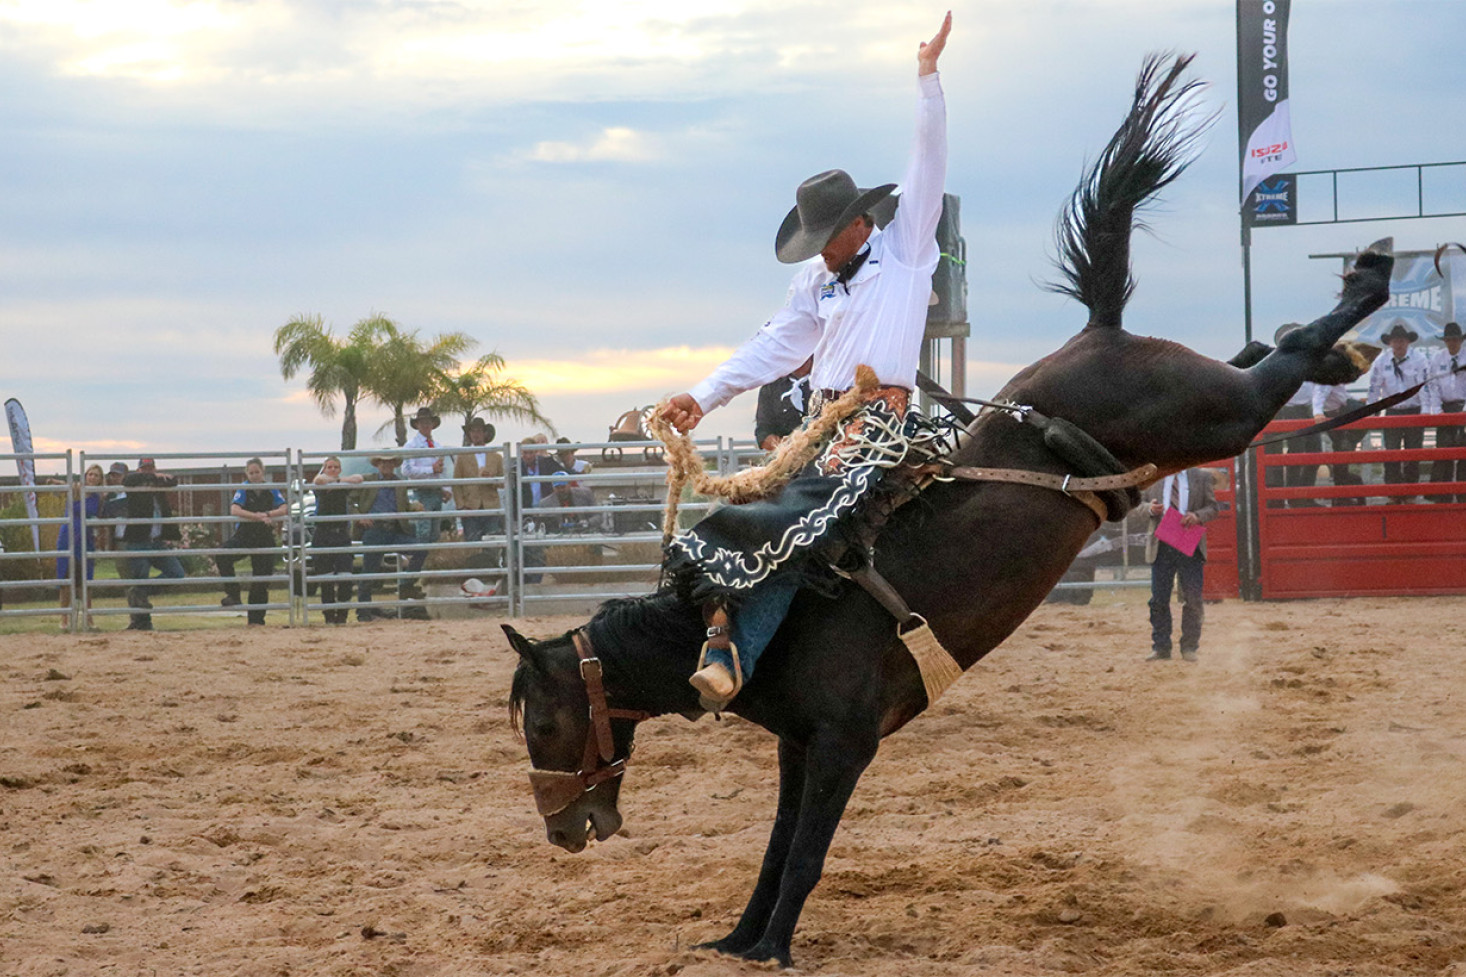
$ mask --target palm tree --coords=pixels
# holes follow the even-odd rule
[[[374,317],[358,321],[344,341],[335,336],[318,315],[296,317],[277,330],[274,336],[274,350],[279,358],[283,379],[290,380],[303,370],[308,371],[307,388],[324,416],[329,417],[335,415],[337,395],[344,399],[341,450],[355,450],[357,438],[356,406],[365,389],[385,319]]]
[[[504,359],[495,352],[481,357],[470,366],[440,375],[438,390],[432,401],[434,408],[444,414],[460,414],[465,425],[476,416],[512,419],[537,423],[556,434],[554,424],[541,413],[536,397],[519,381],[497,376],[506,366]]]
[[[393,410],[392,424],[398,447],[405,445],[408,436],[405,409],[409,404],[424,403],[432,399],[442,377],[457,366],[459,356],[478,343],[463,332],[439,334],[426,344],[420,339],[416,330],[405,331],[386,317],[377,317],[381,336],[369,366],[369,372],[362,391],[379,403]]]

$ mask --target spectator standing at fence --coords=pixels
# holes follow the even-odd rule
[[[497,510],[501,508],[500,490],[497,485],[468,482],[454,486],[455,505],[460,514],[464,541],[477,541],[488,535],[502,533],[502,518],[496,514],[484,514],[483,510]],[[495,426],[476,416],[464,425],[464,431],[473,450],[456,456],[453,477],[458,481],[486,478],[502,478],[505,472],[502,455],[488,445],[496,435]]]
[[[102,520],[118,520],[117,525],[105,525],[100,527],[99,549],[114,550],[120,549],[126,524],[126,493],[121,491],[123,480],[130,470],[125,463],[119,461],[111,464],[105,476],[105,484],[114,491],[107,492],[102,500],[99,515]]]
[[[1436,448],[1466,448],[1466,417],[1461,416],[1466,408],[1466,355],[1462,351],[1462,329],[1457,322],[1449,322],[1443,327],[1443,349],[1434,351],[1429,361],[1430,383],[1432,405],[1437,413],[1457,415],[1449,423],[1436,427]],[[1431,482],[1466,482],[1466,460],[1437,459],[1431,463]],[[1435,502],[1466,501],[1466,495],[1432,495]]]
[[[405,480],[398,477],[395,470],[401,460],[391,456],[377,456],[369,459],[377,471],[364,477],[360,486],[352,494],[352,510],[359,515],[357,522],[363,529],[363,578],[357,587],[357,619],[364,622],[387,615],[370,607],[376,583],[369,575],[380,573],[387,547],[415,545],[419,538],[401,527],[401,521],[388,516],[408,511],[407,486]],[[421,569],[426,557],[426,550],[413,550],[407,556],[405,576],[399,575],[397,591],[399,600],[421,597],[421,593],[407,583],[407,576],[415,576]]]
[[[1314,423],[1322,423],[1352,409],[1363,407],[1362,403],[1349,397],[1345,385],[1312,384],[1313,390],[1312,407]],[[1336,427],[1328,433],[1333,452],[1353,452],[1364,438],[1364,431]],[[1347,463],[1334,462],[1329,465],[1332,483],[1336,486],[1358,486],[1363,484],[1363,478]],[[1352,506],[1363,505],[1365,501],[1362,496],[1333,498],[1333,506]]]
[[[1170,660],[1172,650],[1172,618],[1170,603],[1174,582],[1179,578],[1182,606],[1179,647],[1182,660],[1196,661],[1204,614],[1203,589],[1206,542],[1204,534],[1190,555],[1156,536],[1168,510],[1177,510],[1183,529],[1192,529],[1211,521],[1219,512],[1211,473],[1204,469],[1194,468],[1168,476],[1145,492],[1152,531],[1147,543],[1147,559],[1152,565],[1152,591],[1149,603],[1153,650],[1147,661]]]
[[[231,501],[230,514],[239,520],[233,534],[222,544],[225,549],[264,550],[248,554],[252,575],[248,598],[247,620],[249,625],[264,625],[266,613],[262,606],[269,603],[269,576],[273,575],[278,557],[273,523],[283,518],[288,508],[285,498],[278,489],[263,487],[266,474],[262,459],[252,458],[247,461],[245,468],[246,485],[236,491]],[[240,605],[240,586],[235,580],[235,565],[241,556],[233,554],[219,554],[215,559],[219,575],[224,578],[222,606],[231,607]]]
[[[554,463],[557,469],[571,475],[583,474],[587,473],[592,469],[590,463],[576,457],[576,450],[571,447],[559,447],[554,453]],[[556,445],[571,445],[570,439],[564,436],[557,438]],[[572,481],[572,485],[580,483]]]
[[[808,378],[813,364],[812,356],[790,374],[760,387],[755,417],[754,439],[762,450],[771,451],[786,437],[803,424],[810,393]]]
[[[1403,320],[1397,320],[1389,331],[1381,336],[1390,349],[1375,359],[1370,370],[1369,400],[1372,402],[1426,382],[1429,376],[1429,367],[1424,354],[1410,346],[1418,339],[1418,334],[1407,328]],[[1423,427],[1386,427],[1382,432],[1383,449],[1387,450],[1418,449],[1423,446],[1424,432]],[[1419,482],[1420,461],[1385,461],[1383,465],[1385,482],[1395,484]],[[1385,411],[1385,416],[1415,416],[1421,414],[1429,388],[1404,400]],[[1408,502],[1410,497],[1390,497],[1389,502]]]
[[[316,524],[311,541],[312,550],[339,549],[345,552],[312,552],[313,573],[324,576],[319,585],[324,619],[331,624],[346,624],[351,590],[350,579],[330,579],[350,577],[354,556],[349,550],[351,543],[351,530],[348,521],[335,519]],[[348,513],[351,489],[363,482],[363,475],[342,476],[342,465],[338,457],[330,456],[323,461],[321,471],[314,477],[315,517],[346,517]]]
[[[153,568],[157,568],[162,579],[182,579],[186,574],[177,555],[160,551],[181,540],[178,524],[159,521],[173,518],[168,495],[179,485],[175,477],[157,472],[155,459],[146,457],[139,460],[137,470],[126,475],[121,483],[126,490],[126,515],[128,520],[123,539],[123,548],[129,552],[152,551],[149,555],[128,557],[125,571],[129,579],[148,580]],[[128,606],[135,609],[128,626],[130,630],[153,630],[150,597],[159,590],[155,585],[137,584],[127,590]]]
[[[534,477],[549,477],[560,471],[558,464],[548,450],[538,446],[548,445],[548,437],[541,433],[522,439],[520,454],[520,474],[527,479]],[[526,481],[521,482],[520,499],[521,509],[526,511],[537,507],[543,499],[553,493],[549,481]]]
[[[99,517],[103,495],[84,492],[81,486],[72,484],[68,494],[68,522],[59,527],[56,548],[66,552],[56,560],[56,576],[63,581],[59,589],[59,607],[68,611],[73,602],[73,587],[78,591],[85,589],[82,579],[93,580],[95,561],[91,555],[96,548],[96,529],[90,522]],[[83,481],[86,487],[101,488],[106,478],[99,464],[87,467]],[[69,613],[64,613],[61,620],[63,629],[69,629],[71,621]],[[86,610],[90,612],[92,597],[89,589],[86,596]],[[85,628],[92,628],[91,614],[86,613]],[[57,480],[52,480],[52,484],[63,484]]]
[[[410,452],[428,450],[441,447],[433,433],[442,421],[429,407],[420,407],[412,422],[416,432],[406,443],[404,450]],[[407,456],[402,463],[402,474],[411,480],[443,478],[447,469],[442,457],[429,454]],[[414,496],[422,509],[430,513],[441,512],[445,500],[451,497],[451,490],[445,486],[414,488]],[[442,520],[435,515],[413,522],[419,542],[428,543],[437,540],[442,528]]]

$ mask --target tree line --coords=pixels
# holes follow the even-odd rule
[[[465,424],[474,417],[505,418],[541,424],[553,432],[555,426],[544,416],[534,395],[519,382],[502,375],[507,363],[496,353],[490,353],[465,366],[459,359],[478,343],[462,332],[441,333],[428,339],[379,314],[358,321],[344,337],[339,336],[317,315],[296,317],[275,331],[274,346],[284,380],[304,373],[308,390],[324,416],[334,417],[339,400],[342,406],[341,450],[357,449],[357,405],[365,399],[392,410],[392,418],[377,433],[392,426],[397,446],[404,445],[408,437],[407,409],[425,404],[444,415],[462,415]]]

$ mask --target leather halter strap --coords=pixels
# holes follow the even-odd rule
[[[594,765],[597,756],[601,764],[613,764],[614,740],[610,724],[611,719],[626,719],[637,722],[652,718],[651,712],[610,708],[605,693],[601,664],[583,628],[572,633],[572,639],[580,661],[580,675],[585,684],[589,703],[590,725],[587,735],[586,766]],[[601,771],[596,770],[589,773],[583,768],[580,774],[588,779]],[[615,765],[624,768],[624,760]],[[602,777],[596,783],[608,778]]]

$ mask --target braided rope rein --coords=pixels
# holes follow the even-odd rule
[[[817,457],[840,424],[860,407],[879,384],[874,371],[863,365],[857,367],[855,384],[837,399],[824,405],[818,417],[780,442],[767,463],[725,476],[714,476],[707,471],[705,461],[688,434],[676,431],[662,416],[665,399],[649,412],[646,421],[647,429],[665,446],[667,459],[667,497],[662,527],[664,546],[675,534],[682,491],[690,483],[696,493],[740,503],[766,497],[777,491],[796,474]]]

